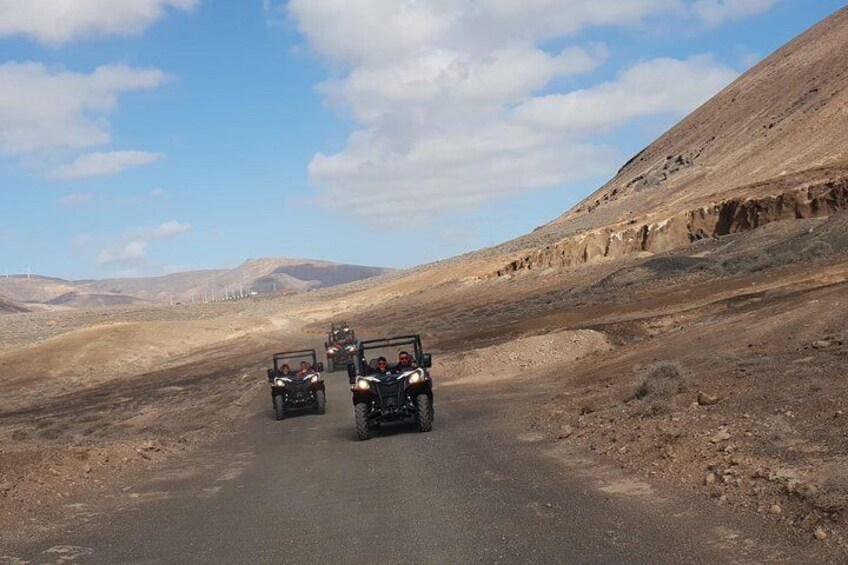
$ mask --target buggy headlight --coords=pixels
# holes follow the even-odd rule
[[[275,386],[280,387],[286,386],[285,385],[285,381],[279,378],[274,381]]]
[[[311,377],[311,382],[314,383],[318,382],[319,378],[319,375],[316,374]]]
[[[424,377],[423,373],[420,369],[413,372],[409,377],[409,384],[416,384],[423,381]]]
[[[369,390],[370,388],[370,383],[367,381],[363,379],[358,379],[356,385],[358,389],[363,390]]]
[[[332,355],[333,354],[335,354],[338,350],[334,347],[332,347],[328,349],[327,352]]]

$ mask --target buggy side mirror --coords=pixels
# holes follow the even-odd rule
[[[273,382],[274,378],[274,370],[272,369],[268,369],[267,372],[268,380],[269,382]]]
[[[356,380],[357,375],[356,366],[354,363],[347,363],[346,368],[349,378],[350,383],[353,384]]]
[[[425,368],[431,368],[432,366],[432,358],[431,354],[427,353],[426,353],[422,355],[422,366]]]
[[[316,369],[319,373],[324,371],[324,366],[323,362],[317,362],[316,365]]]

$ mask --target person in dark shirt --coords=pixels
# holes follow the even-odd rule
[[[398,360],[397,369],[402,372],[408,371],[414,369],[415,365],[410,354],[406,351],[401,351],[398,356]]]
[[[387,374],[389,369],[387,359],[381,356],[377,359],[376,374]]]

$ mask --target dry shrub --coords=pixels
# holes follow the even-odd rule
[[[647,417],[672,413],[675,407],[674,400],[677,394],[685,391],[686,383],[681,365],[677,362],[661,362],[647,368],[647,375],[634,393],[633,398],[641,402],[636,411],[637,416]]]

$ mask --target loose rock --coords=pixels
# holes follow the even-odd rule
[[[711,406],[715,405],[719,403],[721,399],[717,396],[713,396],[703,392],[698,393],[697,401],[700,406]]]
[[[710,440],[711,443],[716,444],[729,440],[733,436],[726,430],[721,430],[714,434]]]

